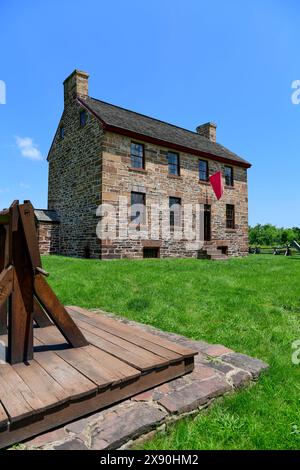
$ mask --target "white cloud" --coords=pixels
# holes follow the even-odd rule
[[[20,182],[20,188],[25,189],[29,189],[30,187],[30,185],[26,183],[22,182]]]
[[[38,146],[33,140],[32,138],[28,137],[20,137],[16,136],[16,143],[21,152],[22,156],[34,160],[42,160],[43,158]]]

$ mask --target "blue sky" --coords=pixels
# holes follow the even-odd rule
[[[249,173],[249,219],[251,224],[270,222],[280,226],[299,226],[299,150],[300,106],[292,103],[292,82],[300,78],[299,46],[300,42],[300,3],[296,0],[254,0],[247,2],[236,0],[215,0],[211,2],[199,0],[87,0],[83,1],[75,0],[0,0],[0,39],[1,43],[0,78],[6,85],[6,104],[0,106],[0,207],[7,207],[13,199],[31,199],[36,207],[47,207],[47,163],[45,159],[63,107],[63,94],[62,81],[76,68],[90,72],[90,95],[194,130],[197,125],[211,120],[217,122],[217,140],[251,162],[253,166]]]

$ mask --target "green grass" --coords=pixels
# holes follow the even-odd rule
[[[142,445],[147,449],[300,449],[300,367],[291,363],[292,342],[300,337],[300,258],[290,258],[261,255],[252,255],[244,259],[234,259],[224,262],[217,262],[193,260],[128,260],[105,262],[94,260],[81,260],[59,257],[47,257],[43,259],[45,269],[51,272],[50,282],[64,303],[90,308],[100,308],[162,329],[179,333],[194,339],[203,339],[209,342],[223,344],[237,351],[258,357],[270,364],[270,369],[255,386],[226,397],[205,412],[193,418],[187,418],[169,427],[167,431]]]

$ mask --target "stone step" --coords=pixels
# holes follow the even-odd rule
[[[228,256],[221,252],[214,243],[215,242],[206,242],[202,249],[198,251],[198,259],[224,260],[229,258],[228,257]]]
[[[222,254],[220,255],[211,256],[211,258],[209,259],[214,260],[227,260],[229,259],[228,256]]]

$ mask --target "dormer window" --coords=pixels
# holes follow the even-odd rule
[[[84,110],[83,109],[80,113],[80,127],[84,127],[86,125],[87,121],[87,112]]]
[[[60,139],[63,139],[65,135],[65,130],[64,126],[60,126],[59,131],[59,135]]]

